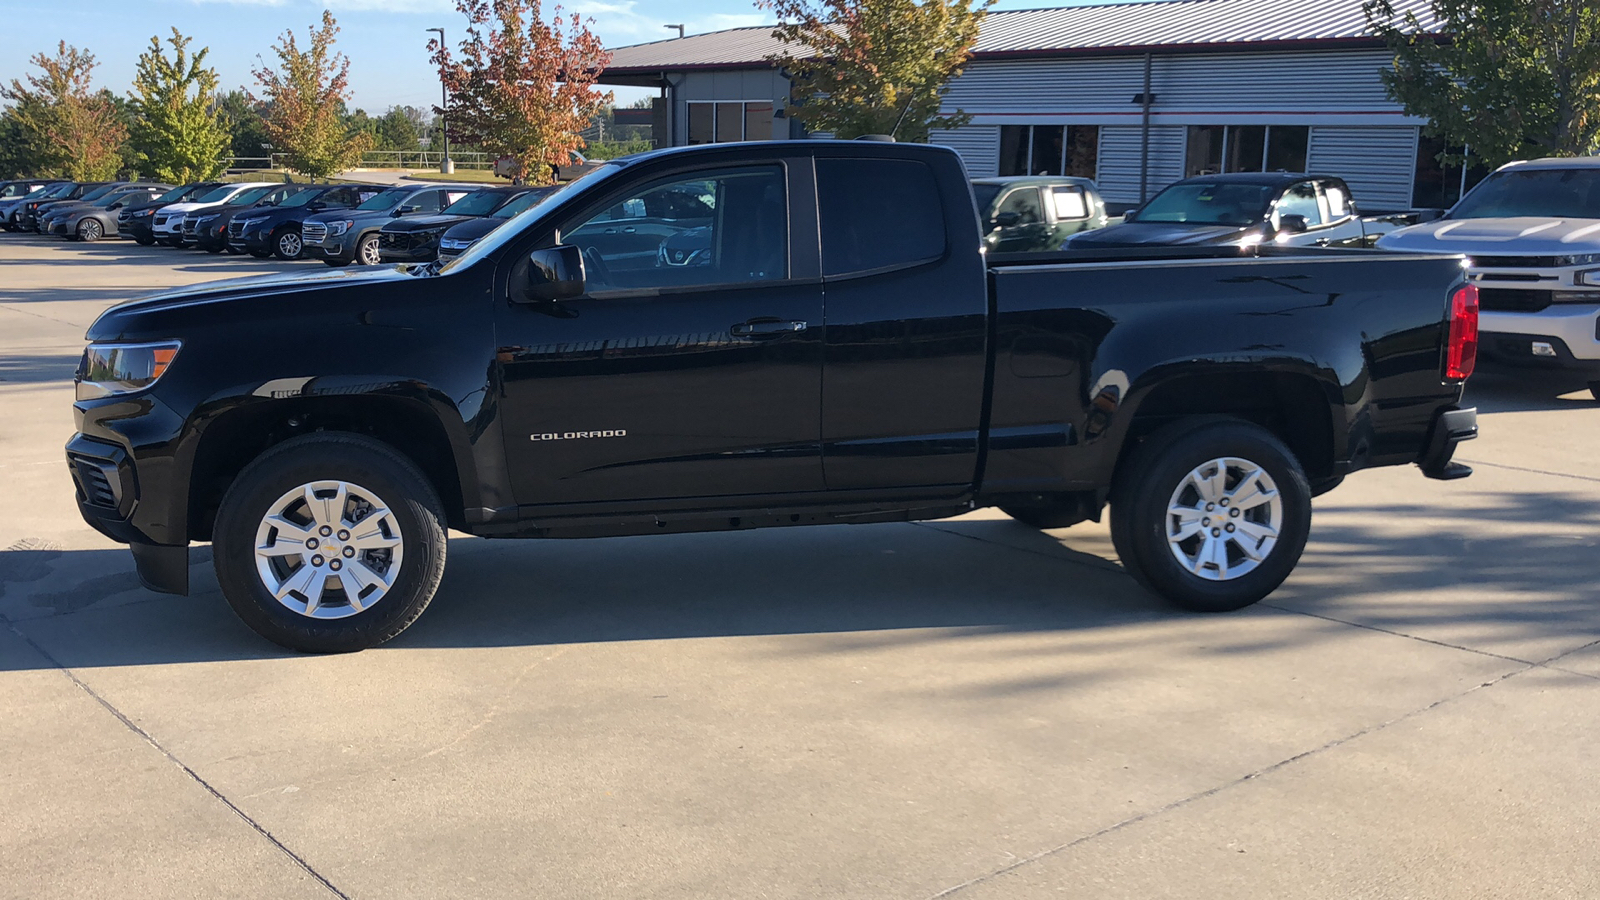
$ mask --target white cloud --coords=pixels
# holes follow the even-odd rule
[[[653,4],[650,12],[641,12],[637,0],[579,0],[567,6],[568,10],[594,20],[593,29],[609,47],[676,37],[676,30],[662,27],[670,21],[683,23],[688,34],[773,23],[772,16],[761,13],[722,13],[686,18],[675,12],[661,14]]]

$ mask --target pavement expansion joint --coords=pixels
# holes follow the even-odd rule
[[[332,894],[342,900],[351,900],[348,896],[298,854],[283,843],[186,764],[60,662],[43,647],[15,626],[9,619],[0,614],[0,623],[71,680],[73,684],[111,714],[127,728],[147,743],[214,798],[224,805],[240,819]]]
[[[940,900],[954,895],[966,889],[1001,877],[1030,864],[1079,847],[1095,840],[1219,794],[1229,789],[1263,777],[1306,759],[1340,747],[1358,739],[1425,714],[1446,704],[1499,684],[1516,675],[1542,667],[1538,664],[1524,663],[1521,667],[1383,722],[1365,728],[1294,755],[1226,782],[1130,817],[1096,831],[1024,858],[931,895],[926,900]],[[1552,659],[1585,649],[1580,647]]]
[[[1498,469],[1551,476],[1600,483],[1600,477],[1588,476],[1562,472],[1496,463],[1478,460],[1460,459],[1456,461],[1475,466],[1483,466]]]

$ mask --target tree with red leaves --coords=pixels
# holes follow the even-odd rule
[[[9,112],[32,152],[31,164],[36,174],[63,174],[75,180],[102,180],[110,178],[122,167],[121,150],[128,134],[115,106],[104,92],[92,91],[92,76],[96,63],[93,54],[60,41],[56,55],[35,54],[30,61],[41,70],[39,75],[26,75],[27,85],[13,78],[9,87],[0,87],[0,95],[14,104]]]
[[[491,154],[514,158],[513,175],[532,185],[550,182],[554,166],[572,163],[572,154],[586,145],[579,133],[612,97],[595,89],[596,80],[611,56],[588,27],[590,21],[555,7],[550,21],[545,21],[540,0],[457,0],[458,8],[470,22],[457,56],[435,39],[429,45],[449,92],[448,108],[435,110],[448,116],[449,132],[464,143],[479,145]]]

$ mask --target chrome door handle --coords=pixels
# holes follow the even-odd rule
[[[736,336],[772,336],[805,331],[808,323],[804,321],[785,321],[770,319],[759,319],[737,324],[730,327],[730,333]]]

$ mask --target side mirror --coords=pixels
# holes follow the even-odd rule
[[[1308,230],[1309,224],[1306,216],[1294,214],[1286,214],[1281,216],[1278,230],[1280,233],[1293,234],[1303,233]]]
[[[1019,223],[1021,218],[1020,214],[1014,211],[998,213],[994,218],[994,223],[997,227],[1004,228],[1014,227]]]
[[[328,208],[327,204],[320,201],[310,201],[306,207],[308,211],[320,211]]]
[[[419,211],[419,207],[412,205],[406,205],[397,208],[393,214],[397,217],[415,213]]]
[[[528,255],[526,279],[519,293],[524,302],[549,303],[582,296],[585,292],[585,267],[580,249],[572,245],[562,245],[554,247],[535,250]]]
[[[1138,209],[1130,209],[1123,214],[1123,222],[1133,222],[1137,221],[1138,215]]]

